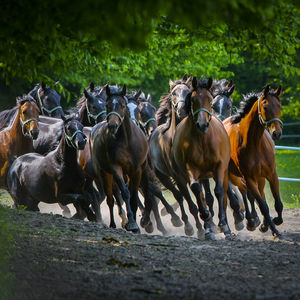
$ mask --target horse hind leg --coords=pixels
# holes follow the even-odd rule
[[[116,228],[116,225],[114,219],[114,212],[113,214],[114,203],[112,187],[113,183],[113,177],[111,174],[105,173],[104,178],[104,183],[105,191],[107,198],[107,204],[109,208],[110,212],[110,227],[112,228]]]

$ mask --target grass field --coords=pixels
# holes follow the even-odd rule
[[[296,178],[300,179],[300,151],[284,150],[276,150],[276,165],[278,176],[281,177]],[[281,198],[284,203],[285,207],[300,207],[300,182],[296,182],[280,181],[280,192]],[[266,197],[269,203],[274,203],[273,198],[270,190],[268,184],[266,187]]]

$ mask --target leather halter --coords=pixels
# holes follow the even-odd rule
[[[196,111],[193,111],[192,105],[191,107],[191,111],[193,118],[194,118],[196,114],[202,111],[206,112],[207,114],[208,112],[209,118],[209,123],[211,120],[212,116],[212,112],[211,112],[204,108],[197,109]]]
[[[269,125],[274,122],[277,121],[279,122],[281,128],[283,128],[283,122],[278,118],[274,118],[270,120],[266,121],[263,119],[260,108],[260,102],[262,97],[261,96],[258,100],[258,113],[259,121],[263,127],[268,128]]]
[[[77,148],[73,140],[75,136],[79,133],[81,133],[86,140],[86,137],[84,133],[80,130],[78,130],[80,129],[76,130],[70,137],[66,132],[64,127],[64,131],[65,139],[66,141],[68,146],[77,149]]]
[[[99,117],[107,112],[106,111],[105,109],[101,111],[97,114],[94,114],[90,113],[89,108],[88,110],[88,105],[86,102],[86,108],[88,120],[91,125],[92,123],[90,118],[92,118],[93,119],[95,124],[97,123],[97,121],[98,117]]]

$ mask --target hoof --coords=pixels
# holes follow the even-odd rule
[[[263,224],[262,224],[259,229],[262,233],[264,233],[268,231],[268,226]]]
[[[257,215],[254,219],[254,225],[256,229],[261,223],[260,219]]]
[[[248,231],[255,231],[256,228],[254,219],[251,219],[247,220],[247,224],[246,227]]]
[[[125,214],[121,214],[123,215],[120,215],[121,220],[121,224],[122,228],[124,228],[128,221],[128,220]]]
[[[137,224],[135,223],[137,222],[128,222],[125,226],[125,228],[127,231],[138,232],[139,230],[139,228]]]
[[[116,228],[116,224],[114,222],[112,225],[111,223],[109,227],[115,229]]]
[[[168,213],[165,207],[164,206],[161,210],[161,216],[166,216]]]
[[[215,223],[211,220],[210,223],[210,227],[212,232],[214,233],[218,233],[218,228]]]
[[[63,210],[62,213],[63,216],[67,218],[71,218],[71,214],[70,210]]]
[[[205,240],[210,240],[215,241],[216,239],[215,234],[211,232],[206,232],[205,235]]]
[[[272,235],[274,236],[274,240],[275,239],[283,240],[283,235],[277,231],[276,232],[272,232]]]
[[[199,230],[198,228],[197,235],[198,239],[203,239],[205,236],[205,231],[203,229]]]
[[[235,221],[235,223],[239,223],[243,221],[244,219],[244,212],[240,211],[238,212],[233,212],[233,216]]]
[[[177,215],[175,217],[174,215],[171,219],[171,222],[174,227],[180,227],[184,224],[183,223]]]
[[[235,228],[238,232],[239,231],[243,230],[245,226],[243,221],[242,221],[238,223],[235,223]]]
[[[184,227],[185,233],[187,236],[192,236],[194,234],[194,230],[190,223],[188,222],[187,222]]]
[[[273,223],[276,225],[281,225],[283,223],[283,219],[279,217],[275,217],[274,219],[273,217]]]
[[[152,222],[150,221],[144,228],[147,233],[151,233],[155,230],[154,229]]]
[[[236,239],[236,235],[235,235],[231,233],[227,233],[229,234],[225,234],[225,240],[231,241],[235,241]]]
[[[226,236],[226,234],[230,234],[231,232],[228,225],[226,224],[222,225],[220,225],[218,226],[220,230],[220,232],[223,232]]]
[[[143,216],[140,221],[140,223],[141,227],[145,228],[150,222],[151,224],[150,218],[148,217]]]
[[[210,220],[212,217],[211,213],[209,212],[211,211],[206,210],[205,213],[205,215],[200,215],[201,219],[205,222]]]

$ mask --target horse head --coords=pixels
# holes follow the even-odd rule
[[[125,117],[128,113],[128,109],[127,107],[128,101],[126,97],[126,85],[124,85],[122,90],[116,90],[118,91],[111,90],[111,88],[108,84],[106,87],[106,92],[107,96],[106,105],[107,117],[106,117],[108,125],[108,129],[111,134],[114,135],[116,134]]]
[[[150,136],[153,130],[157,127],[156,125],[156,121],[155,117],[156,109],[151,103],[152,102],[145,101],[144,102],[140,102],[139,105],[140,118],[139,122],[142,128],[146,133],[149,137]]]
[[[35,100],[29,94],[22,97],[18,97],[17,100],[17,104],[19,105],[20,113],[20,122],[22,130],[24,136],[28,136],[32,138],[33,140],[37,139],[37,138],[39,134],[39,113],[40,111],[38,106],[37,105]]]
[[[31,93],[30,91],[31,96],[33,96],[37,102],[40,108],[42,114],[45,115],[56,118],[60,118],[65,115],[60,104],[61,97],[60,96],[56,91],[42,83],[42,84],[36,86],[36,87]]]
[[[280,120],[281,110],[282,107],[280,97],[282,91],[282,87],[280,86],[274,91],[270,91],[270,86],[266,86],[260,96],[258,100],[258,110],[259,120],[262,125],[267,128],[271,135],[273,140],[277,140],[281,138],[282,132],[283,122]]]
[[[68,146],[72,147],[78,150],[83,150],[85,146],[87,141],[87,137],[86,136],[83,132],[83,125],[73,116],[69,117],[66,117],[68,118],[62,117],[62,118],[64,122],[64,137]]]
[[[231,86],[226,86],[218,90],[214,93],[213,94],[214,97],[212,103],[212,108],[214,112],[214,116],[215,115],[221,120],[223,120],[227,118],[231,115],[232,105],[232,101],[231,96],[234,91],[235,87],[234,85],[229,85]]]
[[[175,85],[171,91],[171,103],[175,111],[176,115],[176,117],[180,120],[182,120],[185,116],[186,118],[185,100],[190,91],[190,89],[185,83],[181,83],[176,85]]]
[[[84,90],[84,96],[86,99],[85,103],[86,107],[86,111],[89,123],[91,124],[95,124],[104,120],[105,120],[106,116],[105,100],[99,96],[98,96],[91,92],[88,92],[85,88]]]
[[[213,98],[210,92],[210,90],[212,83],[212,77],[207,80],[199,81],[194,76],[192,83],[193,88],[192,92],[190,92],[186,98],[186,110],[189,115],[191,115],[193,120],[196,125],[197,129],[202,133],[206,133],[208,130],[210,122],[212,115],[211,109],[211,105]]]

